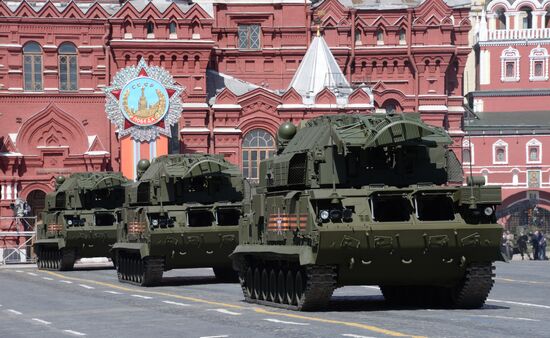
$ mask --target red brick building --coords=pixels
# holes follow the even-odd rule
[[[468,95],[473,114],[465,122],[465,129],[469,135],[464,141],[464,170],[467,174],[471,168],[474,175],[484,175],[488,184],[502,185],[503,189],[503,205],[499,212],[502,223],[512,227],[519,225],[531,225],[544,226],[550,231],[550,167],[548,160],[550,145],[550,83],[548,69],[550,41],[550,1],[534,0],[510,1],[495,0],[486,2],[486,10],[480,19],[477,43],[475,47],[477,63],[477,90]]]
[[[348,112],[369,113],[373,111],[420,112],[427,122],[447,128],[455,140],[455,147],[460,149],[463,140],[462,123],[463,110],[462,76],[468,53],[469,11],[467,0],[409,0],[374,1],[325,0],[313,4],[299,0],[199,0],[195,3],[182,0],[95,0],[81,0],[68,2],[0,1],[0,147],[1,215],[11,214],[8,205],[17,196],[28,200],[37,213],[45,193],[52,190],[54,176],[82,170],[120,170],[120,140],[105,115],[105,97],[102,90],[119,70],[144,58],[152,65],[163,66],[184,87],[182,116],[170,142],[170,151],[223,153],[230,161],[241,165],[247,177],[257,176],[257,162],[274,150],[274,139],[278,125],[287,120],[298,122],[318,115]],[[323,75],[315,80],[316,86],[303,85],[314,69],[302,62],[308,48],[315,57],[324,60]],[[318,30],[322,38],[315,39]]]

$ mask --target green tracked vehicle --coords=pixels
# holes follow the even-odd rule
[[[260,163],[260,181],[249,212],[241,220],[239,245],[232,255],[246,301],[295,310],[315,310],[327,307],[334,289],[348,285],[378,285],[387,301],[398,304],[460,308],[476,308],[483,305],[493,285],[493,261],[502,260],[499,247],[502,230],[496,222],[495,209],[501,202],[501,187],[485,186],[482,178],[471,179],[468,186],[451,186],[448,181],[462,182],[462,169],[454,153],[448,149],[451,139],[443,129],[425,125],[417,114],[383,115],[326,115],[310,120],[298,130],[290,122],[282,125],[278,133],[279,154]]]
[[[162,155],[151,162],[143,160],[138,163],[138,181],[127,186],[125,206],[122,218],[124,224],[119,229],[118,240],[113,248],[119,281],[142,286],[150,286],[160,283],[164,271],[180,268],[212,267],[217,278],[226,281],[236,281],[237,277],[228,257],[238,243],[238,230],[239,220],[243,212],[243,179],[239,169],[218,155],[194,154]]]
[[[48,270],[71,270],[76,259],[91,257],[110,257],[110,250],[117,238],[117,228],[120,218],[124,195],[124,185],[128,180],[119,173],[107,172],[100,172],[96,173],[75,173],[66,178],[61,176],[56,179],[56,190],[46,195],[45,209],[42,215],[42,223],[37,225],[34,247],[36,251],[38,268]]]

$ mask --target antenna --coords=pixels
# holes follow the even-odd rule
[[[333,136],[333,127],[331,124],[330,129],[330,140],[332,155],[333,153],[332,160],[331,168],[332,178],[332,190],[333,190],[330,196],[331,196],[331,204],[338,204],[340,199],[338,194],[336,190],[336,176],[335,160],[334,156],[335,152]]]
[[[472,152],[471,135],[470,131],[468,130],[467,129],[468,144],[468,148],[470,156],[469,163],[469,173],[470,183],[469,181],[470,189],[470,209],[476,209],[477,207],[475,202],[474,189],[473,191],[474,182],[473,177],[472,160],[473,156]]]

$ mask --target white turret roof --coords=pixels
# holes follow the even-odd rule
[[[289,89],[294,88],[307,102],[307,98],[313,98],[327,86],[336,96],[349,95],[352,90],[342,71],[336,61],[325,41],[321,36],[317,36],[313,40],[301,62],[290,84]]]

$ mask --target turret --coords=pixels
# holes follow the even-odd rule
[[[150,163],[146,160],[139,161],[137,169],[138,173],[138,181],[126,187],[126,202],[130,205],[167,205],[180,204],[189,201],[200,203],[209,203],[213,201],[235,201],[242,200],[243,194],[242,176],[239,169],[225,160],[219,155],[195,154],[176,154],[160,156]]]
[[[124,196],[124,190],[123,185],[127,183],[127,179],[119,173],[107,172],[100,172],[96,173],[75,173],[67,177],[59,176],[56,179],[56,190],[46,195],[46,210],[108,208],[114,208],[122,205]]]
[[[307,122],[298,130],[290,123],[286,123],[281,126],[278,133],[278,155],[261,163],[260,172],[260,186],[271,190],[286,189],[290,186],[316,187],[359,187],[369,185],[407,186],[412,184],[425,183],[441,185],[447,183],[458,162],[455,155],[446,147],[452,142],[445,130],[425,124],[417,114],[400,114],[393,116],[377,115],[338,115],[318,117]]]

